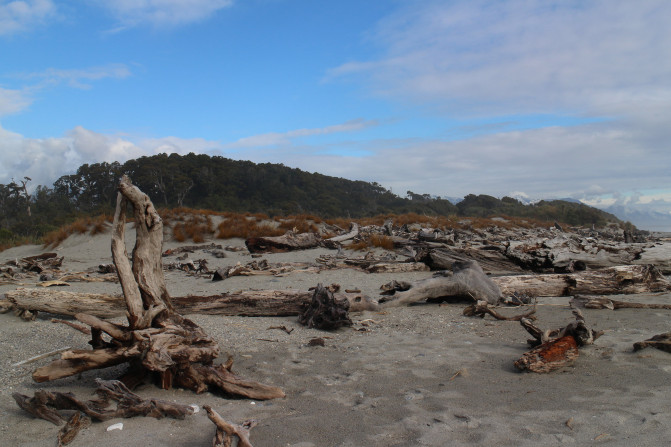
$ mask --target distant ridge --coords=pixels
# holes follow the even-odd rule
[[[406,197],[399,197],[375,182],[355,181],[308,172],[278,164],[237,161],[222,157],[191,153],[187,155],[162,154],[130,160],[124,163],[99,163],[81,165],[75,174],[62,176],[51,187],[39,186],[28,200],[8,185],[0,185],[0,239],[17,235],[38,237],[77,217],[112,212],[115,206],[117,183],[122,174],[127,174],[138,187],[149,195],[156,206],[166,208],[185,207],[224,211],[262,213],[270,215],[311,214],[324,218],[341,217],[358,218],[378,215],[415,213],[425,215],[488,217],[504,215],[579,225],[625,224],[614,215],[574,201],[563,200],[541,201],[527,205],[514,198],[506,197],[500,199],[485,195],[469,195],[455,204],[446,199],[408,191]],[[31,211],[29,218],[25,211],[29,201]]]

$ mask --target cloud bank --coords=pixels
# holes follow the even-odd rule
[[[36,26],[40,25],[56,14],[56,8],[54,4],[51,0],[17,0],[15,1],[3,2],[0,6],[0,36],[5,36],[17,33],[31,30]]]
[[[106,9],[121,23],[121,29],[146,24],[158,27],[170,27],[184,25],[201,21],[208,18],[218,11],[233,5],[233,0],[120,0],[110,1],[105,0],[97,2]]]

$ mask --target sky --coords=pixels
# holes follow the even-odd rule
[[[402,197],[409,191],[453,199],[472,193],[535,199],[572,198],[611,211],[645,229],[671,230],[671,2],[665,0],[513,0],[505,1],[355,0],[0,0],[0,184],[30,176],[32,185],[50,185],[62,175],[73,173],[83,163],[120,161],[160,153],[204,153],[260,163],[270,162],[344,178],[376,182]]]

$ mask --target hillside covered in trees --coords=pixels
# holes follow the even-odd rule
[[[501,199],[485,195],[469,195],[456,205],[446,200],[408,191],[405,198],[397,196],[377,183],[354,181],[307,172],[277,164],[257,164],[247,161],[237,161],[218,156],[198,155],[192,153],[184,156],[163,154],[131,160],[124,163],[99,163],[82,165],[75,174],[62,176],[51,186],[38,186],[30,193],[29,177],[6,185],[0,184],[0,243],[19,237],[39,237],[78,217],[112,213],[115,205],[117,182],[122,174],[127,174],[138,187],[148,194],[158,208],[186,207],[222,211],[264,213],[270,215],[312,214],[323,218],[338,217],[358,218],[378,215],[415,213],[428,215],[486,217],[502,215],[563,222],[570,224],[601,225],[610,222],[622,223],[615,216],[579,203],[557,200],[527,205],[507,196]]]

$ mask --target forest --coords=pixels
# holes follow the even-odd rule
[[[583,204],[560,200],[542,201],[528,206],[511,197],[498,198],[486,195],[469,195],[456,204],[441,198],[407,191],[406,197],[400,197],[375,182],[354,181],[308,172],[278,164],[256,164],[249,161],[237,161],[222,157],[191,153],[187,155],[165,154],[142,157],[124,162],[84,164],[74,174],[62,176],[50,186],[39,185],[33,188],[28,177],[0,185],[0,244],[11,244],[23,239],[37,241],[44,235],[78,218],[112,213],[115,206],[118,180],[125,173],[160,208],[184,207],[220,211],[263,213],[270,216],[307,214],[327,218],[359,218],[379,215],[416,213],[421,215],[478,217],[511,216],[576,225],[602,225],[610,222],[625,225],[613,215]]]

